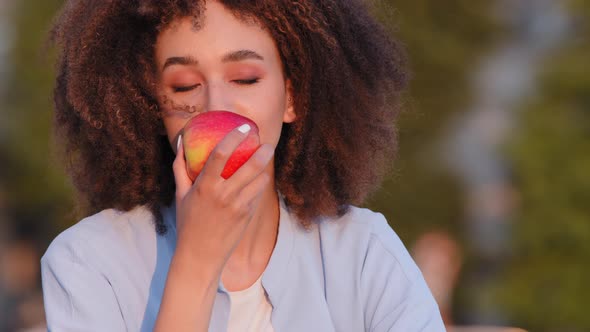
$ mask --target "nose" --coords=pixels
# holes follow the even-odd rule
[[[230,110],[229,99],[229,95],[227,92],[223,83],[211,83],[206,86],[205,100],[204,105],[204,111],[217,110]]]

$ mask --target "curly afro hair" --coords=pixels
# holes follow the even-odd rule
[[[370,14],[366,3],[350,0],[219,0],[238,19],[255,21],[268,31],[275,40],[283,65],[285,77],[292,82],[296,122],[284,124],[275,155],[275,181],[288,206],[304,226],[308,226],[321,216],[344,215],[351,205],[361,204],[379,185],[390,168],[396,149],[395,119],[400,107],[400,94],[406,86],[408,77],[403,49]],[[127,211],[139,205],[146,205],[153,214],[157,233],[167,232],[160,209],[173,202],[175,187],[172,165],[174,154],[162,129],[161,108],[156,97],[157,75],[154,56],[154,44],[159,33],[177,19],[188,17],[198,26],[204,7],[204,0],[69,0],[56,18],[49,36],[51,43],[59,49],[54,97],[55,109],[54,123],[55,139],[66,159],[66,169],[80,195],[80,206],[89,214],[108,208]]]

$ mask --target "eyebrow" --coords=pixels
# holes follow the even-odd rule
[[[232,52],[231,52],[223,56],[222,61],[223,63],[232,62],[236,62],[248,59],[251,59],[263,61],[264,59],[262,56],[255,52],[251,50],[240,50]]]
[[[235,62],[241,61],[249,59],[264,61],[263,57],[257,53],[251,50],[238,50],[225,54],[222,58],[222,63]],[[163,70],[170,66],[175,65],[197,65],[198,61],[194,58],[190,56],[181,56],[179,57],[171,57],[166,60],[163,67]]]
[[[199,64],[197,60],[190,56],[184,56],[182,57],[171,57],[166,60],[163,67],[163,70],[170,66],[175,65],[194,65]]]

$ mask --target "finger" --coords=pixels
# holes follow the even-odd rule
[[[227,185],[240,190],[247,185],[266,169],[266,168],[271,161],[274,155],[274,149],[272,145],[268,144],[262,144],[250,158],[229,178],[225,181]]]
[[[184,153],[184,148],[182,142],[182,135],[179,135],[177,143],[177,153],[175,159],[173,163],[173,171],[175,179],[176,187],[176,197],[177,201],[181,200],[191,188],[192,182],[187,173],[186,168],[186,163]]]
[[[216,181],[222,180],[221,174],[227,162],[235,150],[246,137],[251,129],[248,124],[245,124],[229,132],[215,147],[210,154],[201,172],[201,176],[208,178],[212,178]]]

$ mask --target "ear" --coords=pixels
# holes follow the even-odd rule
[[[283,120],[284,123],[289,123],[293,122],[296,118],[294,103],[292,89],[291,81],[287,79],[286,84],[285,105]]]

